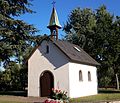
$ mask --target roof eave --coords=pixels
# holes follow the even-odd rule
[[[97,62],[95,63],[91,63],[79,61],[70,59],[70,62],[81,64],[93,66],[99,66],[101,65]]]

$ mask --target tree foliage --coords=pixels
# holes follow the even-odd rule
[[[87,8],[83,9],[77,8],[72,11],[69,16],[68,20],[64,26],[64,29],[63,29],[66,33],[67,34],[65,38],[67,40],[73,43],[78,45],[84,49],[87,52],[102,65],[100,67],[98,70],[98,75],[99,81],[108,80],[109,78],[109,83],[106,84],[108,84],[113,83],[115,79],[115,74],[118,74],[120,80],[120,62],[119,64],[120,58],[120,18],[119,16],[115,16],[109,13],[104,5],[93,11],[92,10]],[[103,85],[104,84],[103,82],[99,82],[99,85]]]
[[[6,66],[6,70],[2,72],[1,78],[0,82],[1,81],[0,85],[1,83],[0,87],[1,89],[0,90],[20,90],[22,87],[20,80],[21,80],[20,75],[21,75],[20,72],[21,69],[19,65],[14,62],[8,62],[10,63]]]
[[[26,13],[34,13],[30,8],[29,10],[29,6],[31,6],[31,4],[29,0],[0,0],[0,64],[3,64],[5,71],[0,71],[0,89],[5,90],[24,90],[27,85],[27,67],[26,69],[27,64],[25,64],[26,59],[32,50],[34,46],[38,44],[38,43],[41,39],[41,36],[36,36],[34,35],[37,30],[33,25],[29,24],[28,24],[22,20],[19,20],[16,18]]]
[[[20,61],[20,60],[25,53],[27,49],[27,47],[31,46],[31,44],[33,41],[33,37],[32,35],[36,32],[36,28],[32,25],[25,23],[24,21],[15,19],[15,17],[17,17],[23,14],[27,13],[31,13],[34,12],[27,7],[31,4],[27,1],[29,0],[0,0],[0,63],[1,61],[4,62],[4,61],[6,62],[10,61],[11,57],[13,57],[14,56],[19,63]]]

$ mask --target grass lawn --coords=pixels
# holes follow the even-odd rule
[[[118,94],[114,93],[116,94],[100,94],[92,96],[84,97],[73,99],[71,99],[71,101],[72,103],[81,102],[94,102],[107,101],[118,101],[116,100],[120,101],[120,93]]]
[[[72,99],[71,100],[72,103],[83,102],[98,102],[96,103],[103,101],[120,101],[120,90],[110,89],[99,89],[99,94],[97,95],[83,97]]]

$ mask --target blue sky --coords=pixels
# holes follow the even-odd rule
[[[112,14],[120,16],[120,1],[118,0],[53,0],[56,2],[55,6],[57,11],[58,17],[61,25],[62,25],[63,27],[66,22],[71,11],[72,10],[77,7],[79,7],[83,9],[84,8],[91,8],[93,10],[97,9],[99,7],[104,4],[105,5],[107,6],[107,10]],[[51,3],[54,1],[52,0],[34,0],[31,2],[33,5],[34,6],[29,7],[33,10],[37,12],[33,14],[26,14],[20,17],[20,19],[24,20],[25,21],[30,24],[32,24],[39,30],[41,30],[36,34],[50,34],[49,29],[47,29],[47,26],[49,22],[50,16],[52,11],[52,7],[53,7]],[[60,37],[65,34],[61,29],[59,32],[59,35]]]

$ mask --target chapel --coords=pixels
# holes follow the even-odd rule
[[[97,94],[98,90],[97,69],[96,65],[97,66],[100,64],[95,60],[81,48],[77,45],[70,43],[66,41],[59,40],[59,29],[61,29],[61,28],[55,6],[53,7],[50,19],[49,24],[47,27],[50,31],[50,35],[48,40],[48,38],[43,40],[40,45],[33,50],[28,60],[28,96],[41,97],[48,97],[50,96],[52,92],[52,88],[54,88],[66,91],[68,96],[71,98],[75,98],[85,96],[93,95]]]

